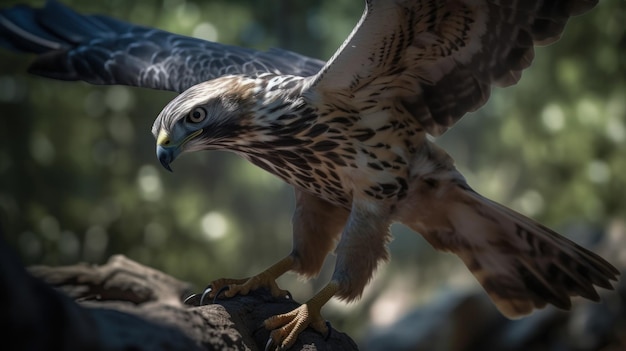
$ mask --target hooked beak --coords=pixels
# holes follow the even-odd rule
[[[171,140],[169,135],[163,130],[160,131],[157,140],[157,147],[156,149],[157,157],[163,167],[168,171],[172,172],[170,165],[183,151],[183,146],[188,142],[197,136],[202,133],[203,129],[199,129],[186,137],[182,142],[176,143]]]
[[[167,170],[171,172],[173,172],[173,171],[170,166],[170,163],[174,161],[174,159],[178,156],[179,152],[177,152],[179,148],[169,148],[158,145],[157,148],[156,153],[157,151],[157,157],[163,167]]]

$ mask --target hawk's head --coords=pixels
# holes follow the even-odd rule
[[[195,85],[182,93],[170,102],[162,111],[156,119],[151,130],[157,141],[157,156],[163,167],[171,171],[170,164],[179,155],[184,152],[220,148],[235,140],[250,107],[251,96],[254,90],[252,82],[235,76],[217,78],[216,79]]]

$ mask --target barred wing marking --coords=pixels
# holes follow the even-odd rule
[[[514,84],[520,79],[522,70],[529,66],[534,56],[534,46],[552,43],[558,39],[569,17],[590,10],[598,0],[508,0],[367,0],[364,14],[351,35],[316,77],[311,87],[312,91],[328,95],[342,91],[347,97],[352,93],[366,90],[367,95],[395,99],[421,123],[431,135],[441,135],[464,115],[481,107],[489,98],[491,86],[506,86]]]

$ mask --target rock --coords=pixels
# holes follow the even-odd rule
[[[182,303],[182,297],[188,294],[190,286],[164,273],[142,265],[123,256],[114,256],[103,266],[80,264],[62,267],[33,267],[26,271],[12,252],[0,241],[0,283],[3,288],[0,294],[0,317],[3,342],[18,350],[133,350],[137,351],[182,350],[263,350],[270,332],[262,327],[262,321],[272,315],[289,311],[300,305],[294,300],[273,297],[265,290],[254,291],[250,295],[218,300],[208,305],[190,306]],[[333,330],[328,339],[313,330],[305,330],[291,350],[357,350],[357,346],[346,334]]]

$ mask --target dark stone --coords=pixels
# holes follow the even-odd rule
[[[137,351],[184,350],[263,350],[270,332],[262,327],[262,322],[272,315],[287,312],[299,306],[298,302],[283,298],[274,298],[265,290],[254,291],[249,295],[217,300],[209,305],[191,306],[182,303],[182,297],[189,295],[190,286],[164,273],[142,265],[123,256],[113,256],[102,266],[82,264],[62,267],[32,267],[27,272],[0,239],[0,317],[3,343],[16,350],[65,350],[133,350]],[[333,330],[328,339],[313,330],[305,330],[291,350],[357,350],[357,346],[346,334]]]

